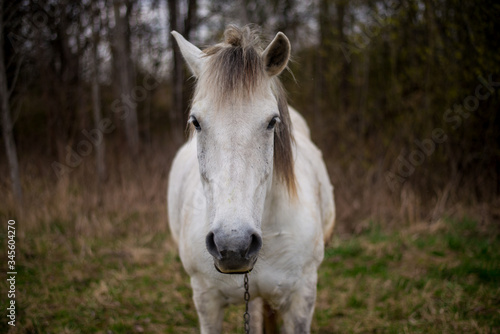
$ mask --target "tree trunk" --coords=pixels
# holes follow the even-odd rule
[[[326,105],[329,105],[331,96],[328,85],[328,79],[330,71],[330,62],[328,58],[331,54],[331,47],[332,41],[331,30],[331,25],[330,4],[331,0],[321,0],[319,4],[318,18],[319,32],[319,39],[318,52],[315,53],[314,80],[314,95],[313,99],[314,107],[314,128],[319,129],[323,129],[322,123],[325,117],[324,112],[329,109]]]
[[[93,16],[93,21],[91,21],[93,38],[92,39],[92,55],[91,59],[92,81],[92,101],[94,125],[96,129],[99,129],[99,124],[101,121],[101,100],[98,76],[99,76],[98,65],[99,65],[98,54],[100,11],[96,7],[96,11]],[[96,166],[99,184],[106,180],[105,150],[105,139],[103,134],[101,132],[101,140],[95,145],[96,153]]]
[[[185,91],[190,89],[185,86],[185,78],[186,78],[182,56],[176,43],[171,39],[172,44],[173,64],[173,69],[171,77],[172,95],[171,94],[172,107],[170,117],[172,131],[174,139],[184,140],[183,132],[187,119],[186,111],[188,107],[188,100],[189,92]],[[167,0],[168,7],[170,30],[175,30],[182,34],[186,39],[190,39],[192,31],[194,31],[197,25],[197,11],[198,5],[197,0],[188,0],[186,4],[187,6],[187,11],[184,17],[181,17],[178,0]]]
[[[349,107],[349,78],[350,66],[345,57],[342,57],[342,66],[340,71],[339,92],[339,110],[347,110]],[[346,11],[348,5],[345,0],[338,0],[336,4],[337,16],[337,24],[338,42],[342,45],[347,45],[347,39],[344,30]]]
[[[18,163],[17,152],[13,135],[13,126],[10,114],[9,101],[10,94],[8,88],[3,47],[4,43],[4,34],[3,29],[4,25],[3,20],[3,0],[0,3],[0,91],[2,126],[3,137],[5,145],[7,158],[9,166],[9,170],[12,184],[13,193],[18,205],[21,206],[23,197],[19,173],[19,167]]]
[[[197,24],[197,0],[188,0],[188,10],[184,23],[184,33],[186,38],[190,40],[191,34],[191,33],[196,26]]]
[[[126,137],[130,152],[134,157],[138,155],[139,149],[139,132],[137,112],[137,101],[134,101],[133,89],[134,87],[134,71],[131,59],[131,54],[129,37],[129,18],[131,7],[131,3],[127,2],[125,5],[123,1],[115,0],[113,5],[115,18],[115,34],[114,38],[116,51],[115,60],[117,63],[118,77],[120,89],[120,99],[127,108],[124,118],[125,130]],[[121,11],[124,4],[126,7],[126,13],[122,16]],[[124,102],[129,101],[129,103]]]
[[[173,69],[171,78],[172,92],[172,108],[170,117],[171,123],[171,128],[174,134],[174,138],[182,139],[183,121],[183,115],[184,111],[183,100],[184,100],[183,93],[184,78],[183,63],[182,57],[179,49],[176,43],[175,43],[171,37],[173,56]],[[184,30],[179,24],[177,0],[168,0],[169,17],[170,25],[170,30],[175,30],[184,35]]]

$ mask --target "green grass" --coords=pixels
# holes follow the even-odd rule
[[[361,234],[336,236],[325,252],[325,259],[320,269],[317,300],[312,329],[312,333],[500,333],[500,240],[497,228],[482,226],[475,221],[450,219],[436,223],[432,226],[412,226],[399,229],[383,229],[380,224],[373,224]],[[57,219],[47,223],[46,227],[18,238],[17,274],[17,327],[11,328],[4,317],[0,320],[0,332],[21,333],[198,333],[198,320],[191,296],[189,281],[167,232],[131,235],[124,232],[139,216],[135,213],[124,218],[116,218],[115,224],[123,224],[116,236],[78,237],[70,221]],[[243,306],[231,306],[224,317],[224,331],[228,333],[242,333]],[[6,249],[5,235],[1,235],[0,248]],[[1,298],[0,307],[7,308],[7,298]],[[2,282],[2,297],[7,286]],[[0,279],[5,282],[4,274],[0,274]]]
[[[439,228],[417,229],[407,228],[400,231],[384,231],[376,226],[362,234],[334,240],[334,245],[327,250],[325,260],[321,269],[314,331],[319,333],[500,333],[500,240],[497,231],[485,230],[472,220],[449,220],[439,223]]]

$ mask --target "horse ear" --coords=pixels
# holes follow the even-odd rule
[[[280,74],[286,67],[288,63],[290,56],[291,48],[290,43],[288,39],[282,32],[278,32],[274,39],[264,51],[262,55],[264,62],[266,71],[269,76],[274,76]]]
[[[205,55],[201,50],[185,39],[182,35],[175,31],[170,32],[176,40],[182,54],[192,73],[197,78],[201,72],[201,69],[204,62],[205,61],[204,56]]]

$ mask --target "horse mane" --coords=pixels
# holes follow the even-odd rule
[[[293,137],[292,128],[285,89],[283,87],[277,76],[269,77],[266,71],[262,55],[263,50],[259,32],[256,28],[248,25],[242,28],[231,25],[224,31],[224,40],[220,43],[203,50],[207,58],[207,65],[199,76],[195,91],[194,100],[208,95],[216,105],[221,105],[229,102],[249,100],[253,95],[264,93],[270,79],[271,88],[277,102],[281,122],[276,125],[274,140],[274,170],[278,178],[287,188],[289,194],[293,199],[297,195],[292,148]]]

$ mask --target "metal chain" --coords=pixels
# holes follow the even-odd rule
[[[249,311],[249,304],[250,298],[248,280],[248,273],[244,273],[244,287],[245,291],[244,296],[245,303],[244,324],[245,333],[248,334],[250,333],[250,315],[248,311]]]

